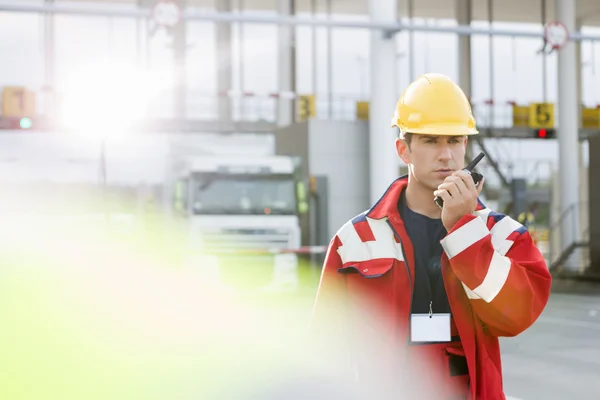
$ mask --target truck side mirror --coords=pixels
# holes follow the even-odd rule
[[[300,181],[296,184],[297,201],[298,213],[301,215],[307,213],[309,208],[306,193],[306,187],[304,183]]]

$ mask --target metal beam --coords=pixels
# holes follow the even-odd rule
[[[276,128],[276,123],[267,120],[257,121],[226,121],[219,119],[212,120],[206,119],[183,119],[173,118],[157,119],[149,118],[137,125],[133,130],[144,132],[184,132],[189,133],[213,131],[218,132],[273,132]],[[18,130],[23,133],[31,131],[59,131],[64,129],[59,122],[45,116],[37,116],[33,118],[33,126],[32,130],[19,128],[19,117],[4,117],[0,116],[0,133],[9,130]],[[488,137],[498,139],[504,138],[517,139],[546,140],[558,140],[556,139],[536,139],[534,129],[519,127],[504,127],[488,128],[484,126],[479,126],[480,132],[476,139]],[[591,137],[600,136],[600,129],[594,128],[579,128],[579,141],[587,140]]]
[[[268,121],[234,121],[187,119],[148,119],[131,129],[138,132],[179,133],[228,132],[243,133],[273,133],[276,128],[276,123]],[[13,130],[17,130],[22,133],[38,131],[62,131],[63,129],[58,122],[54,121],[50,118],[41,116],[33,118],[33,128],[29,130],[19,128],[19,118],[5,117],[0,117],[0,133]],[[475,139],[491,137],[498,139],[502,138],[519,139],[535,139],[532,129],[524,128],[512,128],[512,127],[488,129],[480,125],[480,133]],[[593,129],[579,128],[579,140],[586,140],[592,136],[600,135],[600,129]]]
[[[302,26],[380,30],[386,35],[392,35],[402,31],[431,32],[464,35],[484,35],[516,37],[543,38],[543,32],[531,32],[523,29],[518,30],[479,28],[466,25],[448,26],[441,26],[405,24],[401,22],[387,23],[329,20],[321,20],[310,18],[276,16],[266,16],[210,12],[192,9],[188,9],[183,14],[183,19],[191,21],[222,22],[234,22]],[[106,17],[141,18],[151,18],[151,10],[145,9],[113,10],[91,9],[82,6],[50,5],[5,5],[0,5],[0,12],[23,12]],[[569,33],[569,40],[576,41],[600,41],[600,35],[591,35],[575,31]]]
[[[506,138],[517,139],[525,139],[548,140],[557,140],[555,139],[537,139],[534,134],[535,130],[531,128],[514,127],[496,128],[490,128],[483,126],[479,126],[480,130],[478,137]],[[600,135],[600,129],[579,128],[579,140],[587,140],[590,136]]]
[[[263,121],[224,121],[220,120],[172,119],[149,119],[132,127],[130,131],[134,133],[188,133],[190,134],[212,132],[219,133],[273,133],[276,127],[274,123]],[[0,134],[18,131],[21,134],[25,135],[29,133],[46,132],[67,132],[67,128],[63,127],[58,121],[53,121],[51,118],[39,117],[34,118],[33,127],[30,129],[19,129],[19,118],[0,117]],[[80,131],[85,131],[86,127],[82,126]]]
[[[0,11],[5,12],[43,13],[50,14],[77,15],[83,16],[137,18],[152,18],[152,11],[148,8],[126,9],[121,10],[115,9],[104,9],[96,8],[92,9],[78,5],[51,5],[30,5],[22,4],[18,5],[2,4],[0,6]]]
[[[155,120],[149,120],[137,126],[132,130],[142,133],[144,132],[149,133],[188,133],[190,134],[212,132],[229,133],[273,133],[276,126],[274,123],[263,121],[235,121],[203,120],[185,119],[187,120],[169,119],[159,119]]]

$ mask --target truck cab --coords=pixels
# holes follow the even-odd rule
[[[298,261],[294,249],[299,249],[301,241],[299,214],[305,203],[303,199],[303,186],[296,178],[294,160],[289,156],[226,156],[220,155],[195,157],[184,163],[177,171],[173,197],[173,209],[177,215],[184,217],[192,256],[189,260],[195,268],[201,268],[207,278],[233,290],[244,291],[295,291],[298,285]]]

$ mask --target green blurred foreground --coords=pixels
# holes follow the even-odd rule
[[[309,307],[296,298],[274,298],[260,302],[250,302],[217,287],[206,287],[201,272],[179,267],[183,238],[175,231],[155,237],[150,233],[122,227],[108,229],[102,224],[86,224],[21,217],[6,221],[0,229],[0,400],[172,399],[263,398],[284,379],[305,375],[291,370],[319,371],[318,357],[309,356],[300,342]]]
[[[404,389],[385,390],[374,381],[357,383],[354,369],[346,356],[331,350],[346,334],[336,335],[327,327],[310,341],[307,327],[318,276],[318,267],[300,263],[301,287],[297,293],[260,295],[240,292],[233,286],[208,283],[201,268],[186,267],[185,260],[190,251],[184,228],[150,219],[134,224],[119,222],[108,224],[102,219],[85,220],[59,217],[21,216],[5,218],[0,229],[0,400],[17,400],[262,399],[368,399],[403,398],[436,399],[421,392],[415,398]],[[387,344],[371,340],[354,346],[372,366],[380,365],[375,349],[389,352]],[[242,258],[231,258],[230,272],[237,270],[235,282],[256,279],[253,263]],[[372,327],[363,316],[355,316],[367,335]],[[376,310],[365,307],[371,321]]]

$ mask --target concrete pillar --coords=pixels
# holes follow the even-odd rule
[[[239,89],[241,93],[247,92],[245,82],[245,62],[246,64],[245,55],[245,31],[246,23],[239,23],[237,40],[238,42],[237,51],[238,49],[238,61],[239,59],[238,71]],[[245,0],[237,0],[238,13],[242,14],[246,13],[247,9]],[[246,110],[246,102],[241,100],[240,105],[240,119],[243,120],[247,118],[245,108]]]
[[[542,100],[544,103],[548,103],[548,89],[547,91],[548,83],[548,54],[544,51],[541,56],[542,56]],[[547,22],[547,0],[541,0],[541,22],[543,27]]]
[[[561,235],[560,250],[564,251],[570,244],[579,240],[580,234],[578,212],[579,202],[578,129],[579,115],[577,77],[577,69],[576,46],[574,42],[570,40],[558,53],[558,128],[557,132],[559,148],[560,215],[567,213],[560,225]],[[557,19],[563,22],[569,31],[573,32],[576,28],[575,0],[554,0],[557,13]],[[577,251],[565,264],[565,268],[572,270],[579,268],[579,259]]]
[[[580,187],[579,194],[581,203],[578,211],[579,221],[579,240],[584,241],[590,236],[585,235],[585,231],[591,232],[590,209],[590,202],[585,203],[589,198],[590,183],[589,174],[589,170],[586,166],[584,160],[586,149],[585,145],[588,141],[580,140],[578,146],[578,154],[579,186]],[[578,109],[578,127],[582,126],[582,117],[581,113],[583,106],[583,82],[582,77],[583,71],[583,67],[581,51],[581,41],[575,42],[577,71]],[[578,257],[582,266],[589,262],[589,249],[580,248]],[[583,24],[583,18],[579,17],[576,21],[576,28],[579,32]],[[585,252],[588,252],[587,258]]]
[[[472,96],[471,51],[471,35],[458,35],[458,84],[465,93],[470,100]],[[472,0],[455,0],[456,15],[457,23],[460,25],[470,25],[472,20]],[[470,159],[474,156],[472,150],[473,140],[468,141],[467,158]]]
[[[143,58],[142,47],[143,49],[142,40],[142,36],[143,18],[138,17],[135,21],[136,37],[136,67],[141,71],[144,65],[143,62]],[[137,0],[136,4],[138,9],[143,9],[143,0]]]
[[[458,84],[470,99],[472,95],[471,82],[471,35],[460,35],[458,39]],[[456,18],[459,25],[470,25],[472,20],[472,0],[456,0]]]
[[[369,122],[370,172],[370,199],[372,203],[378,200],[390,184],[398,175],[398,161],[394,145],[395,136],[390,124],[397,98],[395,94],[394,73],[396,50],[395,37],[387,36],[382,31],[371,31],[370,62],[370,76],[371,88]],[[369,12],[372,22],[389,23],[395,23],[397,16],[397,0],[369,0]]]
[[[317,39],[317,27],[313,26],[311,30],[311,37],[312,41],[311,45],[312,57],[312,91],[315,96],[317,96],[318,90],[318,53],[317,48],[318,44]],[[311,0],[311,6],[312,18],[316,19],[318,14],[318,7],[317,0]]]
[[[225,94],[232,89],[232,81],[233,77],[232,60],[233,53],[232,48],[232,24],[227,22],[216,23],[215,37],[216,43],[217,69],[217,77],[218,109],[218,117],[219,121],[228,122],[232,121],[232,108],[230,98]],[[217,12],[231,12],[232,6],[232,0],[220,0],[216,2],[215,1]]]
[[[415,63],[416,59],[415,42],[414,38],[415,34],[412,30],[408,32],[409,38],[408,36],[409,44],[408,43],[409,51],[409,58],[408,62],[409,66],[409,82],[413,82],[416,78],[415,73]],[[408,18],[410,19],[409,23],[414,23],[414,0],[407,0],[407,10]]]
[[[590,269],[588,272],[594,275],[600,275],[600,209],[596,206],[589,206],[589,220],[590,264]],[[596,173],[600,174],[600,136],[592,136],[589,140],[589,175],[594,177]],[[596,179],[589,179],[589,195],[588,199],[590,205],[595,205],[600,203],[600,180]]]
[[[327,40],[327,91],[328,117],[330,120],[333,119],[333,41],[332,30],[331,26],[326,28]],[[332,21],[333,17],[332,4],[332,0],[325,0],[327,20]]]
[[[279,92],[295,92],[295,69],[296,65],[295,56],[295,27],[280,25],[278,28],[278,58]],[[295,101],[286,97],[280,97],[278,102],[277,113],[277,124],[281,127],[291,125],[294,121],[294,107]],[[295,15],[295,0],[278,0],[278,6],[280,15],[288,17]]]
[[[575,44],[575,54],[577,69],[576,79],[578,112],[577,116],[578,120],[578,126],[581,127],[582,125],[581,112],[583,105],[583,86],[582,81],[583,69],[581,49],[581,42],[577,41]],[[580,141],[578,148],[578,165],[581,174],[585,170],[584,157],[585,147],[583,141]],[[576,30],[579,31],[583,25],[582,18],[578,18],[576,21]]]
[[[55,87],[56,82],[55,69],[55,45],[54,34],[55,30],[54,25],[54,14],[49,13],[44,15],[43,23],[44,33],[43,39],[44,41],[44,99],[43,97],[45,111],[46,115],[54,115],[55,111],[55,101],[54,97],[56,88]],[[54,0],[45,0],[46,5],[54,5]]]
[[[186,119],[186,50],[187,46],[186,27],[186,20],[181,20],[172,30],[173,43],[174,81],[175,85],[174,90],[174,114],[175,118],[182,119]],[[187,0],[178,0],[178,3],[183,13],[186,6]]]

